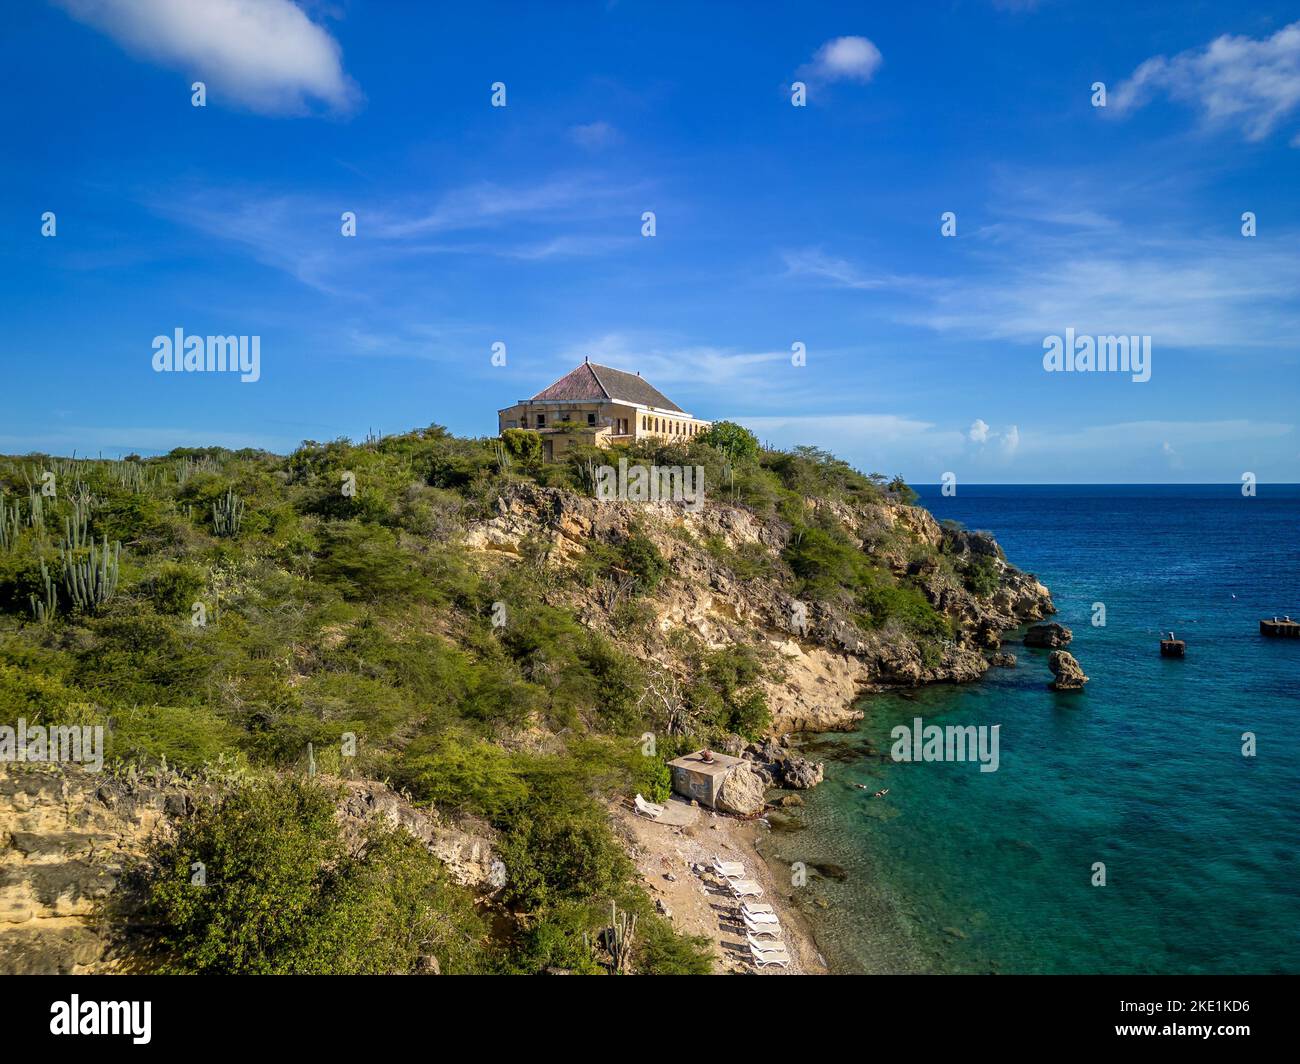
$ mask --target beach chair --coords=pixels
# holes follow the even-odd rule
[[[741,902],[741,909],[752,917],[770,915],[774,915],[775,911],[770,904],[758,902],[754,902],[746,900]]]
[[[748,932],[746,937],[751,950],[756,950],[763,953],[782,952],[786,952],[786,946],[781,942],[769,941],[765,941]]]
[[[747,937],[751,940],[762,938],[778,938],[783,934],[779,923],[773,922],[763,924],[755,923],[745,918],[743,922],[747,931]]]
[[[761,969],[771,965],[784,968],[789,966],[792,960],[789,954],[784,949],[767,951],[755,949],[751,943],[751,955],[756,967]]]
[[[750,912],[742,907],[739,911],[743,921],[757,925],[762,925],[779,924],[779,920],[777,914],[771,911],[763,912]]]
[[[761,897],[764,893],[763,889],[757,883],[750,880],[735,880],[728,883],[733,893],[737,898],[754,897]]]
[[[635,797],[634,803],[638,813],[652,820],[656,819],[663,814],[665,807],[659,804],[648,802],[638,793]]]
[[[737,880],[744,879],[746,875],[743,863],[739,862],[725,862],[713,857],[712,870],[719,876],[728,880]]]

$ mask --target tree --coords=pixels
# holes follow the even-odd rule
[[[543,449],[541,435],[534,431],[522,429],[506,429],[500,437],[509,455],[527,466],[532,466],[541,462]]]
[[[756,457],[760,451],[759,441],[754,434],[740,425],[729,421],[718,421],[696,439],[700,442],[711,446],[725,454],[734,462]]]

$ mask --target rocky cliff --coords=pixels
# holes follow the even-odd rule
[[[189,811],[195,801],[218,788],[164,775],[127,779],[56,766],[0,766],[0,974],[74,974],[122,971],[133,967],[129,947],[132,930],[130,911],[118,889],[129,863],[140,856],[149,837]],[[364,825],[377,821],[412,834],[445,864],[454,879],[487,895],[494,850],[490,829],[478,823],[451,826],[429,811],[416,809],[384,785],[373,781],[326,781],[340,786],[338,815],[347,836],[360,841]],[[112,930],[103,916],[110,902],[115,909]]]
[[[597,596],[568,591],[568,603],[590,625],[603,630],[643,658],[685,677],[694,664],[675,655],[667,636],[676,629],[687,629],[710,648],[743,644],[763,650],[773,665],[763,683],[772,715],[772,734],[845,728],[861,717],[853,705],[863,693],[879,686],[971,681],[981,676],[1000,645],[1000,633],[1055,612],[1047,587],[1010,565],[989,535],[942,527],[924,508],[891,501],[852,505],[809,499],[805,502],[835,522],[862,552],[920,589],[933,607],[951,622],[954,636],[935,647],[894,626],[864,632],[840,603],[797,600],[786,581],[772,576],[740,577],[724,559],[729,551],[766,555],[777,569],[792,532],[778,517],[763,518],[743,507],[711,501],[696,511],[673,503],[603,502],[559,489],[515,485],[498,499],[494,516],[471,525],[464,542],[486,558],[519,559],[525,543],[544,545],[552,564],[574,563],[595,544],[619,542],[635,530],[651,539],[668,562],[671,574],[650,600],[658,631],[639,645],[611,624],[610,611]],[[969,591],[954,574],[954,564],[984,558],[996,577],[996,587],[982,596]]]

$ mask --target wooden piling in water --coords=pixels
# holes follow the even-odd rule
[[[1185,641],[1176,639],[1172,630],[1167,639],[1162,639],[1160,643],[1160,656],[1181,658],[1185,656],[1186,645]]]

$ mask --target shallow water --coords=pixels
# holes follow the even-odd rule
[[[1052,590],[1060,621],[1075,632],[1070,648],[1092,680],[1081,694],[1052,693],[1046,651],[1014,646],[1018,668],[992,670],[978,684],[876,695],[861,703],[867,715],[857,733],[817,736],[828,779],[789,814],[799,830],[771,833],[764,850],[777,864],[833,862],[848,871],[842,882],[812,875],[802,893],[827,959],[842,971],[1157,972],[1300,972],[1300,641],[1265,639],[1257,634],[1260,617],[1300,616],[1300,488],[1263,485],[1254,499],[1234,487],[962,487],[955,499],[922,488],[922,502],[937,515],[994,532],[1012,564],[1037,574]],[[919,716],[928,724],[1000,725],[999,770],[983,774],[976,763],[896,763],[863,753],[865,739],[888,756],[891,727]],[[1189,643],[1186,659],[1159,657],[1159,633],[1172,629]],[[1242,756],[1244,732],[1257,736],[1257,757]],[[1090,624],[1096,601],[1106,605],[1105,627]],[[1092,886],[1094,862],[1105,863],[1106,885]]]

